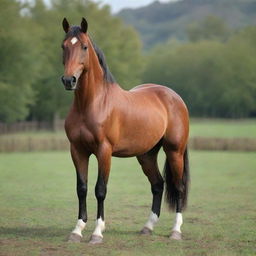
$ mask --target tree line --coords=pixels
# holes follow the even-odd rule
[[[0,122],[12,122],[25,119],[30,120],[52,120],[57,117],[64,117],[70,106],[73,94],[65,91],[60,81],[61,74],[63,76],[62,53],[61,45],[64,37],[64,32],[61,24],[64,17],[67,17],[71,24],[80,24],[82,16],[87,18],[89,25],[89,32],[91,37],[104,52],[111,70],[115,76],[116,80],[120,82],[125,88],[129,88],[133,85],[139,83],[141,78],[141,68],[142,58],[141,51],[142,45],[138,35],[132,27],[125,25],[121,19],[111,15],[109,7],[107,6],[100,7],[99,4],[89,0],[51,0],[50,6],[46,6],[43,0],[35,0],[34,4],[30,3],[23,4],[14,0],[0,0],[0,7],[0,96],[1,105],[0,112]]]
[[[127,8],[119,12],[118,15],[124,19],[126,23],[133,25],[139,32],[144,44],[144,48],[149,48],[153,46],[157,43],[161,43],[172,37],[178,38],[180,40],[187,40],[188,37],[187,32],[187,27],[193,21],[199,21],[210,15],[219,17],[224,20],[226,24],[232,28],[241,28],[246,26],[255,24],[256,8],[255,0],[180,0],[178,1],[155,1],[148,5],[140,8],[134,9]]]
[[[230,30],[220,18],[208,17],[198,23],[191,24],[187,29],[189,41],[183,42],[172,39],[145,52],[142,48],[142,43],[138,34],[133,28],[127,25],[119,18],[111,15],[109,7],[100,5],[90,0],[51,0],[50,6],[46,6],[43,0],[35,0],[33,4],[23,4],[14,0],[0,0],[0,90],[0,122],[13,122],[21,120],[47,120],[51,121],[58,117],[64,118],[72,100],[72,94],[65,91],[60,82],[60,77],[63,73],[61,44],[64,34],[61,24],[63,17],[67,17],[72,24],[80,24],[81,17],[85,16],[89,23],[89,34],[105,54],[111,70],[119,84],[125,89],[129,89],[140,83],[152,82],[169,86],[180,94],[188,105],[190,111],[193,116],[216,117],[230,117],[234,118],[256,116],[256,27],[248,27],[238,31]]]
[[[182,43],[172,40],[167,43],[158,46],[150,52],[147,58],[147,65],[143,74],[143,80],[150,81],[161,84],[165,84],[173,89],[181,95],[188,106],[192,116],[203,117],[242,118],[256,116],[256,26],[250,26],[238,31],[231,30],[218,18],[210,16],[196,24],[192,24],[188,28],[189,42]]]

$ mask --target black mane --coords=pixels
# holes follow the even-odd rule
[[[104,77],[105,81],[109,82],[110,83],[114,83],[116,82],[114,77],[110,71],[106,62],[105,56],[102,50],[95,44],[91,38],[90,39],[91,41],[94,49],[96,53],[100,64],[104,72]]]
[[[95,44],[91,38],[92,37],[89,37],[92,43],[94,49],[97,55],[98,59],[99,62],[103,70],[104,74],[104,80],[109,83],[114,83],[116,82],[114,77],[110,71],[106,62],[105,56],[102,50]],[[77,37],[79,40],[79,36],[82,32],[79,26],[72,26],[70,30],[66,35],[64,39],[65,40],[70,37]]]

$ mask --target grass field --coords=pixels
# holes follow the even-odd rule
[[[191,119],[190,126],[190,136],[192,137],[196,136],[209,137],[215,137],[226,138],[239,137],[256,138],[256,120],[254,119],[239,120],[217,119]]]
[[[0,256],[59,255],[93,255],[97,256],[114,255],[134,256],[147,255],[184,255],[188,256],[213,255],[256,255],[256,196],[256,175],[255,171],[256,163],[255,153],[204,152],[192,151],[190,155],[192,181],[188,209],[184,214],[183,241],[172,241],[168,239],[174,215],[168,211],[164,204],[162,208],[162,215],[153,235],[148,237],[141,237],[138,233],[147,219],[150,210],[151,198],[149,185],[135,159],[113,159],[105,210],[107,229],[104,235],[104,243],[97,246],[92,246],[87,243],[94,228],[94,222],[96,211],[96,201],[94,197],[94,184],[96,180],[96,162],[93,158],[90,165],[89,180],[88,211],[89,220],[82,244],[70,244],[66,242],[66,238],[76,222],[77,210],[77,201],[75,191],[75,172],[68,152],[24,153],[0,154],[0,178],[1,182],[0,193],[1,198],[0,211]],[[163,162],[163,155],[160,155],[160,162]]]
[[[194,136],[205,137],[217,137],[226,138],[239,137],[256,138],[256,119],[233,120],[225,119],[191,119],[190,124],[190,137],[196,137]],[[25,132],[21,133],[9,134],[0,135],[0,138],[6,138],[6,139],[10,138],[25,139],[29,137],[36,138],[40,139],[45,137],[58,139],[59,138],[65,138],[65,131],[53,132],[41,131],[39,132]]]

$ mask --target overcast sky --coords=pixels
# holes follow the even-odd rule
[[[124,8],[134,8],[144,6],[149,4],[155,1],[156,0],[97,0],[97,2],[105,3],[106,4],[110,5],[113,13],[115,13]],[[158,0],[161,2],[165,2],[176,1],[178,0]]]
[[[112,12],[112,13],[116,13],[122,9],[125,8],[135,8],[148,5],[149,4],[157,0],[94,0],[92,1],[97,2],[104,4],[107,4],[111,6]],[[164,2],[177,1],[179,0],[158,0],[160,2]],[[21,2],[31,1],[32,2],[34,0],[18,0]],[[49,4],[50,0],[44,0],[46,4]]]

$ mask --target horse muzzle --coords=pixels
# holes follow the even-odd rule
[[[66,90],[75,90],[77,86],[77,78],[74,76],[63,76],[62,75],[61,80],[64,85]]]

